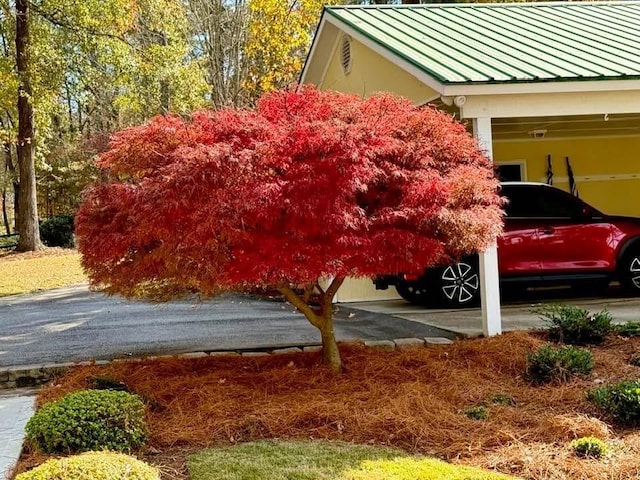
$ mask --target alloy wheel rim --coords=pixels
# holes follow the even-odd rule
[[[640,256],[635,256],[630,263],[629,270],[631,281],[636,288],[640,289]]]
[[[479,288],[479,277],[471,265],[464,263],[460,263],[447,267],[443,272],[441,277],[442,283],[442,290],[446,298],[457,303],[462,304],[466,303],[474,299]]]

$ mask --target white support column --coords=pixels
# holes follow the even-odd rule
[[[497,335],[502,333],[502,327],[500,301],[497,246],[495,243],[479,255],[480,281],[483,332],[485,336],[490,336]],[[488,158],[493,161],[491,118],[485,117],[473,118],[473,127],[474,135]]]

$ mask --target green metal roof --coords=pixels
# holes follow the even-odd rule
[[[640,79],[640,2],[635,1],[619,2],[524,3],[494,4],[454,4],[391,6],[359,6],[327,7],[326,13],[445,84],[538,82],[566,80]]]

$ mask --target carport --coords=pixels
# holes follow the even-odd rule
[[[633,0],[622,2],[409,5],[405,6],[355,6],[325,7],[302,77],[302,83],[312,83],[326,89],[369,95],[378,91],[389,91],[409,97],[417,104],[433,103],[468,121],[487,156],[499,164],[515,166],[522,180],[544,181],[549,171],[549,156],[556,184],[567,186],[569,176],[563,162],[570,157],[582,198],[611,213],[640,214],[640,175],[637,168],[640,152],[640,2]],[[502,332],[497,251],[495,246],[480,254],[482,322],[484,335],[494,335]],[[370,285],[355,280],[346,283],[338,294],[339,302],[381,298]]]

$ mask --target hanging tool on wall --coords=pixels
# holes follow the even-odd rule
[[[551,154],[547,154],[547,184],[549,185],[553,185],[553,178],[552,159]]]
[[[566,158],[566,162],[567,172],[570,190],[571,194],[579,198],[579,194],[570,162],[568,155]]]

